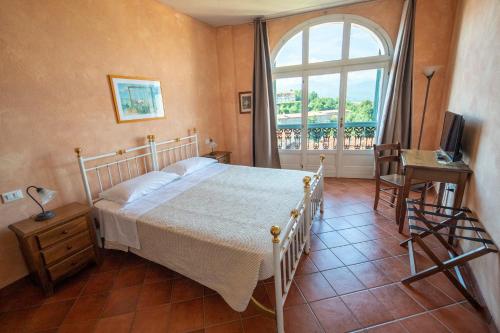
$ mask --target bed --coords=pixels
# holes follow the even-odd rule
[[[157,142],[154,135],[147,135],[148,144],[94,156],[83,157],[81,148],[76,150],[85,192],[88,203],[93,209],[104,247],[132,252],[184,275],[218,292],[231,307],[238,311],[244,311],[250,301],[256,303],[261,310],[276,319],[278,332],[284,332],[283,319],[283,306],[302,252],[309,252],[311,222],[318,210],[322,210],[323,170],[324,156],[320,157],[319,170],[315,173],[302,171],[259,168],[214,163],[169,183],[127,204],[96,198],[108,188],[142,175],[155,172],[180,161],[192,159],[198,156],[198,135],[194,132],[186,137]],[[274,277],[276,304],[276,310],[268,309],[251,297],[258,281]]]

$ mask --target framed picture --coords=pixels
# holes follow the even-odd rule
[[[253,108],[253,102],[252,93],[253,92],[250,91],[246,92],[239,92],[239,103],[240,113],[244,114],[249,113],[251,113]]]
[[[111,87],[114,103],[117,123],[138,121],[165,118],[165,115],[160,82],[159,80],[137,77],[131,77],[115,75],[108,75]]]

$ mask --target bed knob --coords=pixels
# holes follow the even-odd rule
[[[325,159],[326,158],[324,154],[320,154],[320,161],[322,164]]]
[[[74,151],[79,159],[81,156],[81,150],[82,152],[81,148],[77,147],[78,148],[74,148]]]
[[[149,134],[151,135],[147,135],[147,138],[149,142],[154,142],[156,137],[154,134]]]
[[[279,243],[280,241],[279,236],[281,232],[281,228],[278,226],[275,225],[271,227],[270,231],[273,236],[273,238],[272,242],[275,243]]]
[[[303,179],[304,187],[305,189],[310,187],[310,185],[311,177],[309,176],[305,176]]]
[[[291,217],[295,219],[297,219],[299,215],[299,211],[297,209],[293,209],[290,214]]]

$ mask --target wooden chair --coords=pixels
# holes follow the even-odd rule
[[[396,206],[396,223],[398,223],[398,218],[403,205],[403,197],[402,199],[405,176],[401,172],[401,147],[400,143],[395,143],[393,144],[382,144],[373,146],[375,161],[375,173],[376,189],[374,201],[374,210],[377,210],[379,201],[383,201],[393,208]],[[425,195],[427,186],[428,185],[417,180],[412,181],[413,191],[421,192],[421,200],[425,202]],[[395,173],[383,175],[384,169],[391,170],[391,166],[395,165]],[[387,195],[383,198],[381,194]],[[420,184],[419,188],[415,187]]]

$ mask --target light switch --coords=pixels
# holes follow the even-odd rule
[[[24,197],[22,191],[23,190],[18,189],[16,190],[4,193],[1,194],[3,202],[6,203],[18,200],[23,198]]]

